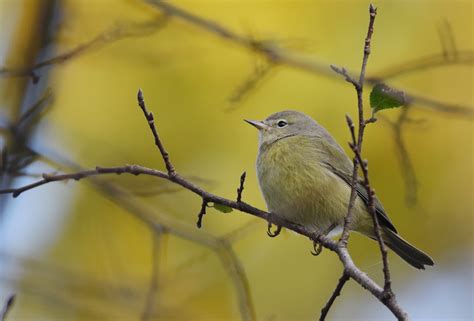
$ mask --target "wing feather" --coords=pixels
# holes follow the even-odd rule
[[[339,177],[347,184],[351,187],[353,164],[343,150],[332,137],[328,140],[320,140],[321,146],[320,152],[323,153],[322,161],[323,165]],[[396,229],[388,216],[379,200],[375,197],[375,205],[377,217],[381,225],[397,233]],[[366,205],[368,205],[369,200],[367,191],[363,185],[358,181],[356,188],[357,195],[361,198]],[[337,167],[333,165],[337,163]]]

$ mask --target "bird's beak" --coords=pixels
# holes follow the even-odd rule
[[[262,129],[266,130],[270,127],[264,123],[265,122],[254,120],[248,120],[244,119],[244,121],[255,127],[260,130]]]

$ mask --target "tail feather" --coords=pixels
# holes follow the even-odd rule
[[[424,269],[426,265],[430,266],[434,265],[432,258],[406,241],[397,234],[391,230],[383,227],[383,235],[384,241],[388,247],[392,250],[408,263],[414,267],[420,269]]]

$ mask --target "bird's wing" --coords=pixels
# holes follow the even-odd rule
[[[320,140],[321,146],[320,152],[327,155],[321,159],[324,166],[330,170],[344,181],[350,186],[352,185],[352,176],[353,164],[340,146],[334,140],[330,141]],[[396,229],[386,213],[382,205],[379,200],[375,197],[375,206],[377,217],[381,225],[384,226],[397,233]],[[361,198],[366,205],[368,205],[369,200],[367,191],[363,185],[358,181],[356,188],[357,195]],[[333,165],[337,163],[337,167]]]

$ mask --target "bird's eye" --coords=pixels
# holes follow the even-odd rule
[[[287,121],[283,120],[280,120],[277,122],[277,126],[281,128],[284,127],[288,125]]]

